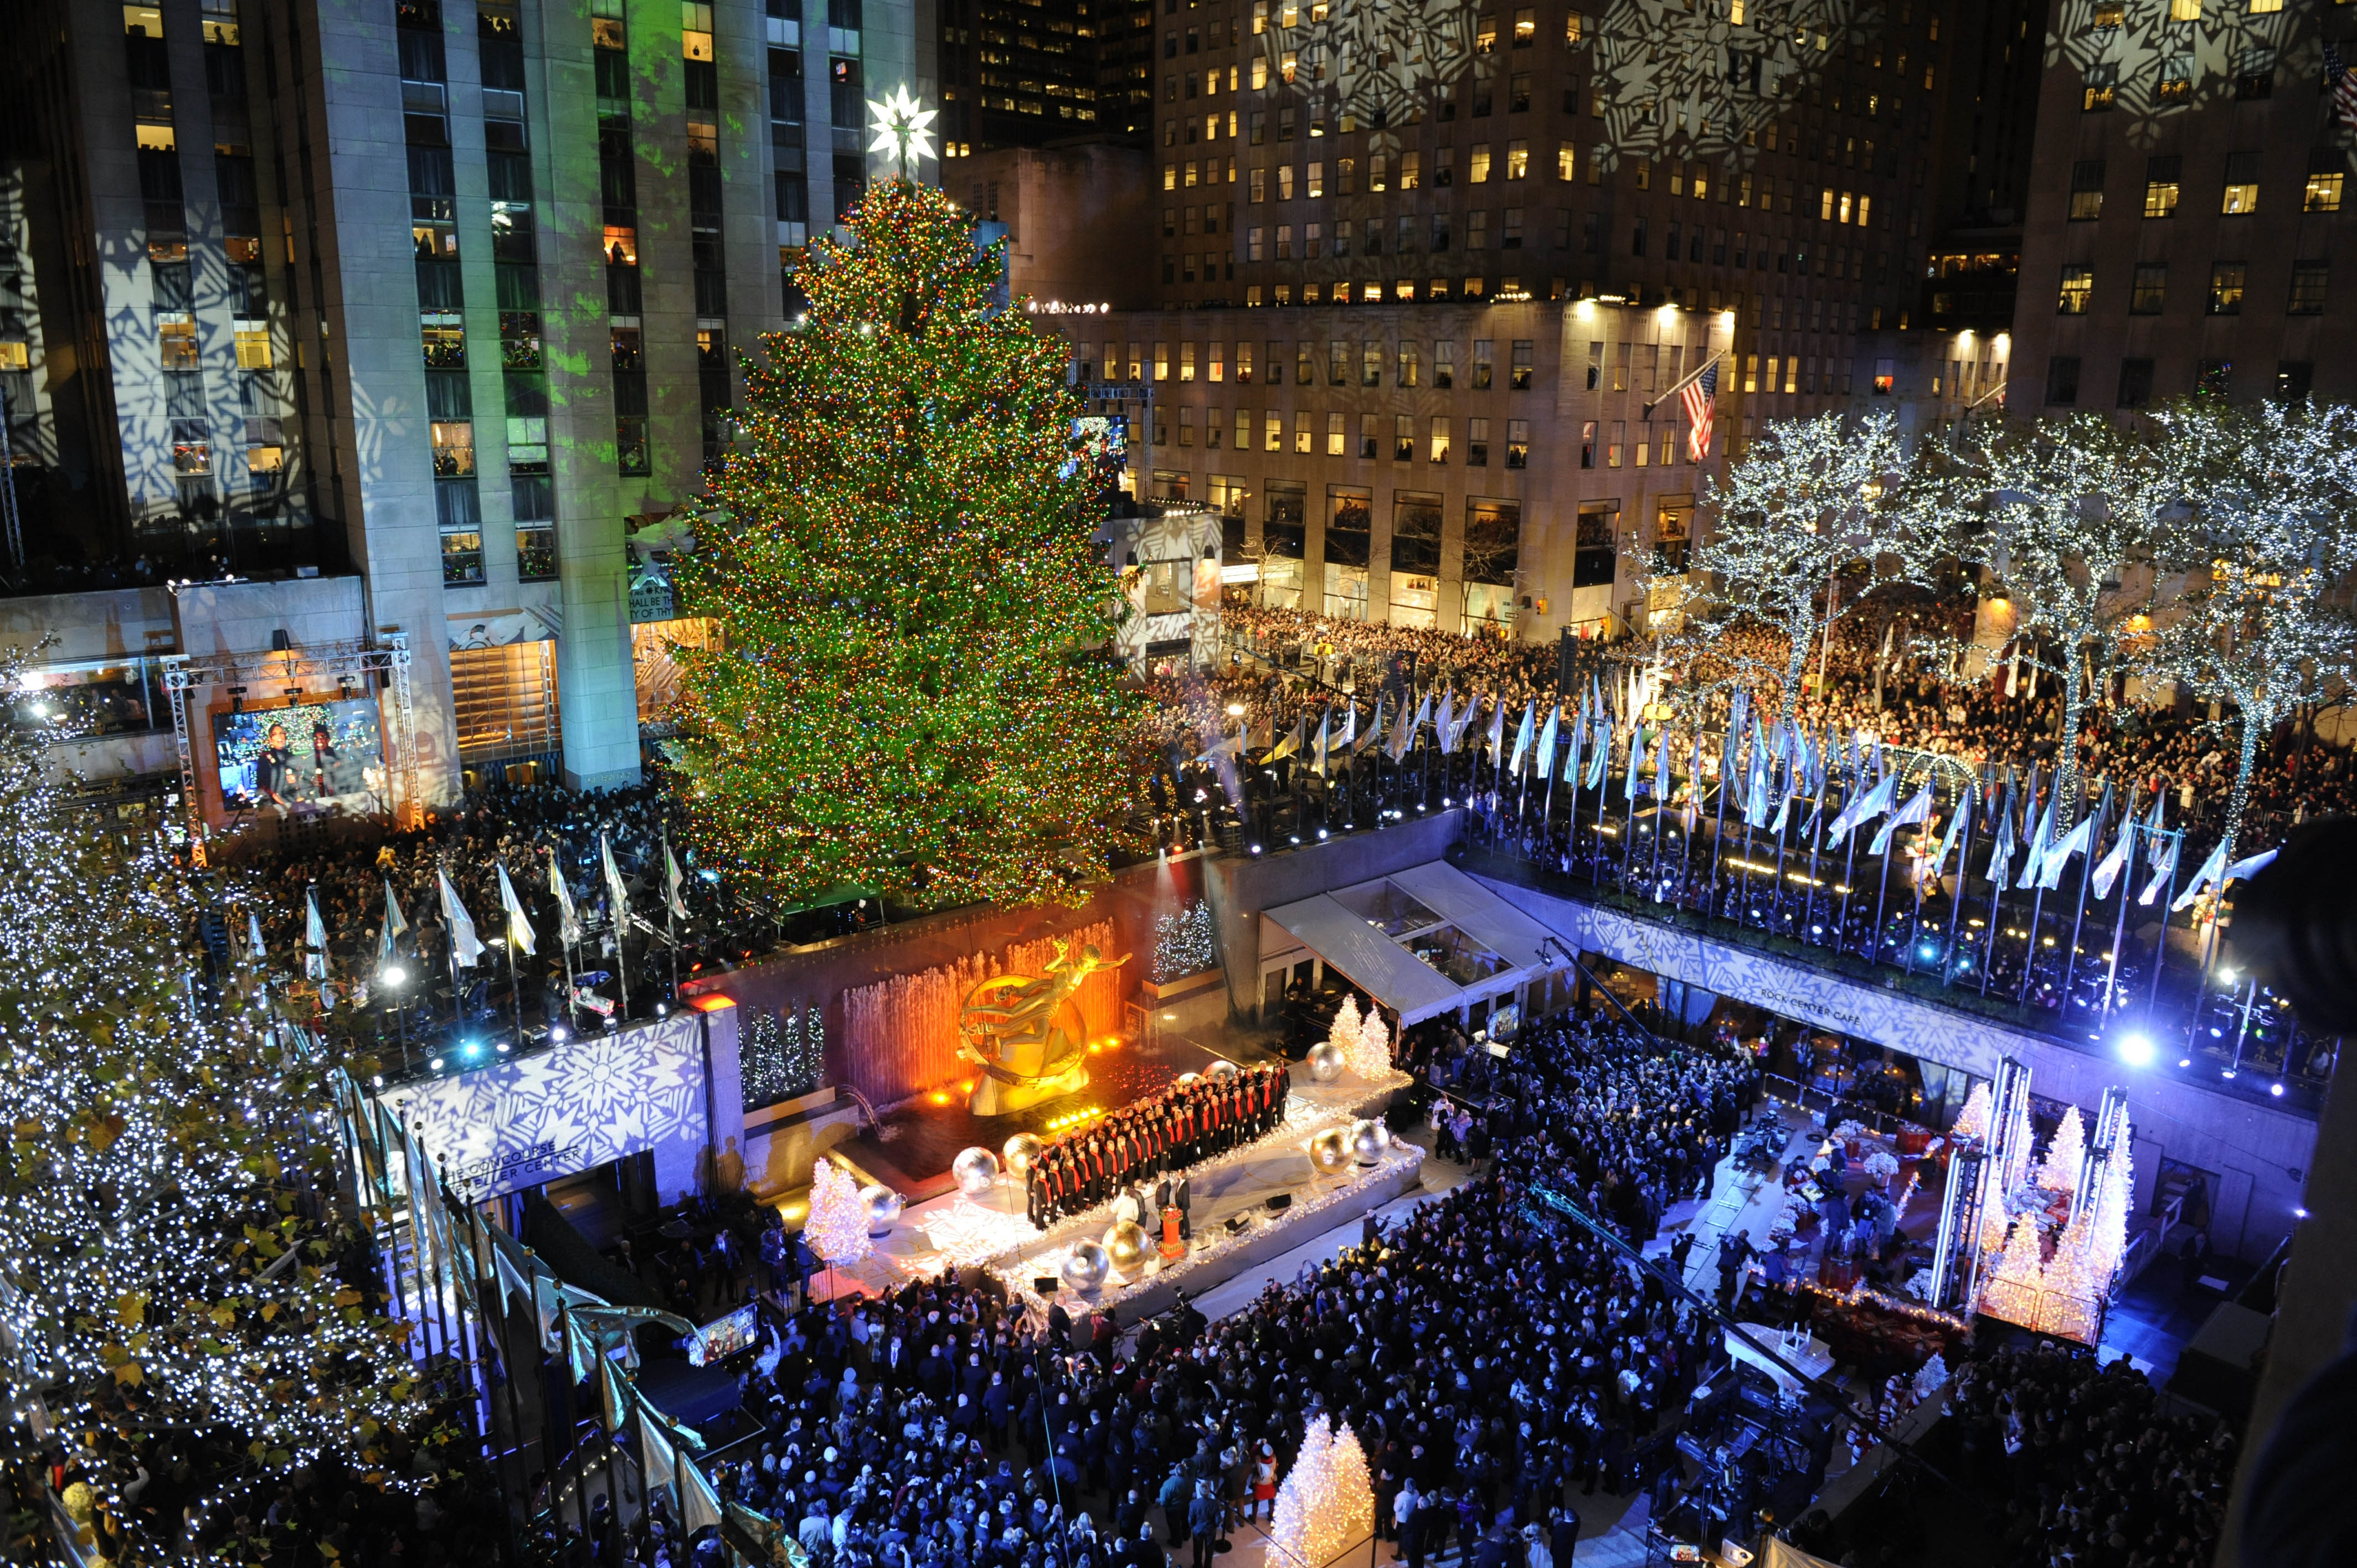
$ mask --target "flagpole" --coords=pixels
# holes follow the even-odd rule
[[[2037,959],[2040,921],[2041,918],[2044,886],[2043,863],[2045,855],[2051,851],[2051,844],[2040,844],[2034,852],[2038,864],[2038,875],[2034,879],[2032,909],[2026,945],[2024,972],[2016,1000],[2026,1004]],[[2061,779],[2057,778],[2057,793],[2059,797]],[[2033,829],[2033,838],[2042,837]]]
[[[1845,837],[1845,867],[1840,908],[1837,923],[1835,947],[1838,951],[1846,951],[1846,914],[1855,878],[1855,860],[1859,823],[1853,823]],[[1844,811],[1847,810],[1852,802],[1851,796],[1864,791],[1863,775],[1867,764],[1861,758],[1858,774],[1845,795]],[[1873,955],[1868,953],[1869,964]]]
[[[1958,865],[1958,886],[1951,900],[1951,911],[1943,961],[1943,982],[1952,983],[1954,972],[1955,940],[1967,885],[1975,812],[1968,808],[1968,798],[1958,801],[1958,809],[1966,811],[1965,821],[1961,830]],[[1973,793],[1976,797],[1983,783],[1976,769]]]
[[[511,1007],[516,1033],[517,1047],[520,1050],[525,1043],[521,1011],[521,988],[515,959],[515,935],[511,920],[505,942],[511,978]]]
[[[2177,875],[2181,864],[2185,829],[2181,823],[2177,829],[2164,831],[2175,833],[2174,842],[2169,851],[2169,883],[2165,890],[2157,929],[2147,1008],[2157,1007],[2158,991],[2161,971],[2165,960],[2169,906],[2173,903],[2177,895]]]
[[[2120,902],[2115,919],[2115,933],[2108,951],[2104,1004],[2100,1018],[2106,1025],[2113,1007],[2117,988],[2118,964],[2124,939],[2126,910],[2130,901],[2129,887],[2135,877],[2137,860],[2136,851],[2139,828],[2134,793],[2132,789],[2124,814],[2123,830],[2127,839],[2127,851],[2118,880]]]
[[[1728,730],[1723,734],[1718,777],[1709,875],[1706,894],[1708,904],[1705,913],[1715,915],[1717,911],[1718,884],[1721,878],[1725,847],[1724,822],[1730,767],[1725,737],[1732,733],[1735,705],[1730,702]]]
[[[678,995],[678,952],[676,934],[677,906],[680,900],[673,872],[674,863],[669,843],[666,828],[662,839],[664,854],[666,927],[670,955],[672,990],[671,998],[675,1001]]]
[[[2108,786],[2104,800],[2100,800],[2096,808],[2095,826],[2091,830],[2091,839],[2082,857],[2082,879],[2078,892],[2071,942],[2065,955],[2065,966],[2061,994],[2063,1019],[2068,1020],[2078,946],[2083,929],[2088,891],[2097,851],[2102,843],[2104,811],[2108,797]]]

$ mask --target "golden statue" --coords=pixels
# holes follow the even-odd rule
[[[961,1055],[981,1069],[969,1106],[976,1115],[996,1116],[1025,1109],[1072,1092],[1087,1086],[1086,1028],[1074,994],[1088,974],[1128,962],[1127,955],[1108,964],[1095,945],[1084,945],[1076,958],[1060,940],[1043,977],[1004,975],[984,980],[968,993],[960,1015]]]

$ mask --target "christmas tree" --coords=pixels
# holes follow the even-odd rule
[[[813,1254],[831,1266],[847,1265],[866,1258],[872,1250],[866,1209],[859,1197],[859,1184],[849,1173],[829,1160],[823,1159],[815,1163],[804,1237]]]
[[[1359,1077],[1371,1080],[1383,1078],[1393,1070],[1391,1030],[1380,1008],[1370,1005],[1357,1036],[1349,1047],[1351,1070]]]
[[[1329,1042],[1340,1051],[1346,1063],[1354,1060],[1359,1051],[1362,1023],[1354,994],[1346,993],[1329,1026]]]
[[[940,191],[894,180],[872,187],[844,242],[819,240],[796,278],[810,305],[799,328],[768,338],[766,364],[748,361],[737,445],[711,486],[714,506],[681,581],[690,611],[725,623],[725,648],[677,650],[684,670],[683,753],[695,830],[716,851],[796,902],[854,886],[927,903],[1065,898],[1104,874],[1107,850],[1124,839],[1144,701],[1106,650],[1121,613],[1119,585],[1095,539],[1101,476],[1075,455],[1080,400],[1065,383],[1068,348],[993,298],[1004,274],[1002,246],[977,247],[973,220]]]
[[[2068,1109],[2036,1174],[2036,1186],[2049,1191],[2075,1193],[2084,1165],[2086,1154],[2083,1121],[2076,1106]]]
[[[1269,1527],[1271,1568],[1326,1568],[1355,1540],[1372,1532],[1374,1502],[1367,1461],[1360,1442],[1347,1423],[1337,1435],[1327,1414],[1310,1416],[1297,1459],[1279,1487]]]
[[[341,1275],[340,1255],[362,1255],[337,1206],[326,1069],[315,1044],[275,1013],[259,952],[242,942],[205,944],[204,933],[244,932],[263,896],[235,876],[193,870],[157,839],[123,841],[45,778],[44,737],[0,729],[0,1089],[11,1156],[0,1167],[0,1316],[16,1393],[38,1400],[49,1426],[69,1434],[105,1431],[113,1442],[85,1466],[92,1504],[136,1537],[147,1527],[123,1499],[139,1455],[200,1433],[207,1452],[237,1455],[233,1466],[203,1459],[138,1554],[148,1560],[192,1561],[175,1545],[182,1503],[197,1517],[262,1506],[284,1478],[330,1455],[357,1474],[387,1467],[380,1435],[413,1411],[414,1368],[396,1326]],[[16,689],[18,663],[0,659],[0,684]]]
[[[2041,1238],[2033,1215],[2025,1215],[2015,1221],[2007,1242],[1983,1287],[1978,1311],[1986,1315],[2025,1326],[2031,1325],[2044,1282]]]
[[[1952,1143],[1961,1143],[1968,1139],[1987,1137],[1990,1132],[1992,1094],[1990,1083],[1985,1079],[1976,1083],[1970,1092],[1963,1109],[1952,1125],[1949,1135]]]

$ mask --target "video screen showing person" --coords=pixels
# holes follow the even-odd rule
[[[213,714],[219,775],[224,807],[231,811],[272,811],[279,816],[380,814],[387,806],[378,704],[371,697]]]

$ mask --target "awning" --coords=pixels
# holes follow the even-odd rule
[[[1512,992],[1549,966],[1540,946],[1552,933],[1483,885],[1447,863],[1437,861],[1265,911],[1265,918],[1286,932],[1408,1025],[1466,1006],[1474,1001]]]

